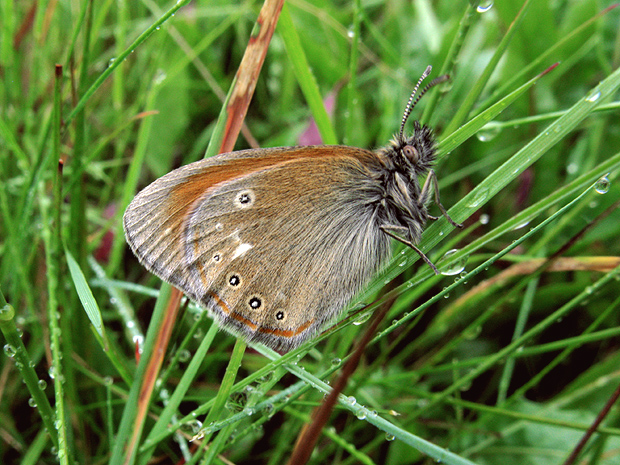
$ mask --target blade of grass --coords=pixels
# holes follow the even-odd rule
[[[233,388],[235,379],[246,349],[246,344],[242,339],[238,338],[232,351],[230,360],[213,403],[212,407],[209,411],[204,423],[208,425],[218,420],[224,410],[225,404],[231,393]],[[205,443],[209,443],[212,433],[205,433],[205,437],[201,440]],[[218,437],[224,434],[226,430],[219,431]],[[211,454],[211,459],[214,457]]]
[[[554,70],[557,65],[556,63],[546,70],[528,81],[495,104],[451,133],[447,131],[443,132],[447,135],[440,140],[437,150],[438,156],[440,158],[453,150],[475,134],[483,127],[501,113],[519,97],[534,85],[537,81],[548,73]]]
[[[357,82],[359,55],[360,30],[361,14],[362,9],[361,4],[361,0],[355,0],[353,10],[353,25],[351,29],[351,49],[349,61],[349,67],[347,89],[347,111],[344,116],[345,122],[345,129],[343,141],[344,145],[352,145],[354,126],[355,125],[354,116],[357,113],[356,108],[358,107]]]
[[[286,4],[282,8],[281,20],[280,18],[279,31],[284,41],[288,56],[309,108],[318,128],[324,144],[337,144],[338,140],[326,110],[317,84],[309,65],[299,37],[294,26],[290,12]]]
[[[473,87],[459,107],[459,108],[445,129],[445,133],[451,133],[457,130],[470,112],[483,90],[492,74],[495,70],[499,61],[506,51],[508,46],[525,15],[529,5],[529,0],[525,0],[520,10],[500,42],[500,44],[496,47],[493,55],[479,78]]]
[[[136,48],[140,45],[152,34],[156,31],[181,8],[187,4],[191,0],[180,0],[167,11],[133,41],[131,45],[115,58],[107,68],[84,93],[76,105],[64,121],[67,127],[77,115],[81,111],[87,102],[102,84]]]
[[[79,265],[67,248],[65,248],[65,255],[70,273],[79,298],[88,317],[98,334],[105,340],[105,328],[102,319],[100,310],[84,275]]]
[[[194,354],[190,363],[183,373],[183,375],[176,388],[144,442],[144,444],[152,443],[152,447],[140,451],[140,456],[139,463],[144,465],[150,460],[155,449],[156,444],[155,439],[164,432],[173,416],[177,414],[177,410],[196,375],[205,357],[218,330],[218,326],[213,323]]]
[[[61,107],[62,79],[62,65],[56,65],[54,97],[53,148],[51,155],[52,159],[59,160],[54,185],[54,200],[52,207],[54,214],[53,221],[48,215],[47,207],[42,206],[41,213],[46,225],[45,232],[45,256],[47,267],[48,301],[48,317],[50,340],[50,348],[52,355],[52,367],[55,401],[55,412],[56,420],[55,425],[59,433],[58,440],[58,461],[63,465],[72,464],[71,450],[66,409],[62,357],[63,348],[60,341],[60,290],[62,286],[60,280],[62,275],[61,271],[60,252],[62,237],[61,209],[62,203],[62,171],[63,165],[60,152],[60,141],[62,114]]]
[[[452,41],[448,52],[441,69],[438,75],[451,74],[454,68],[458,55],[462,48],[473,21],[476,16],[476,2],[467,2],[463,15],[459,23],[458,29]],[[420,121],[427,122],[431,121],[431,116],[436,106],[440,93],[440,87],[432,90],[426,99],[425,108]]]
[[[51,406],[44,391],[39,383],[40,382],[34,368],[35,364],[32,360],[23,342],[21,335],[15,324],[15,311],[13,307],[6,302],[4,295],[0,289],[0,329],[7,343],[4,347],[4,352],[7,357],[15,359],[15,364],[32,398],[41,417],[44,426],[54,447],[58,448],[59,444],[58,431],[54,423],[55,417],[54,411]]]
[[[245,51],[229,93],[219,116],[217,124],[207,150],[206,157],[214,155],[217,148],[217,153],[223,153],[232,151],[240,131],[255,89],[257,80],[266,56],[268,48],[283,7],[284,0],[265,0],[253,29],[251,37]]]
[[[615,4],[608,7],[601,12],[586,21],[581,25],[573,30],[568,34],[560,38],[560,40],[547,49],[533,60],[528,63],[496,89],[492,92],[490,96],[480,103],[478,107],[473,110],[474,114],[481,112],[500,96],[504,94],[514,87],[519,80],[531,73],[535,69],[540,68],[546,62],[554,58],[564,46],[590,26],[598,19],[619,5]]]
[[[70,195],[70,217],[68,223],[68,233],[66,239],[67,244],[80,266],[84,267],[86,263],[86,199],[85,189],[86,185],[85,176],[80,176],[80,182],[72,183]],[[78,96],[83,93],[89,77],[88,70],[91,64],[91,34],[93,10],[92,0],[88,0],[87,4],[85,22],[83,30],[83,41],[81,63],[77,88]],[[81,171],[87,144],[85,112],[82,110],[75,115],[74,128],[75,133],[72,154],[65,160],[69,166],[76,171]],[[70,75],[74,75],[73,70]]]
[[[615,281],[620,271],[620,266],[619,266],[601,278],[595,283],[587,288],[569,302],[547,317],[528,331],[492,356],[486,358],[482,363],[462,377],[448,388],[436,395],[422,408],[413,415],[416,417],[425,413],[427,410],[441,402],[451,394],[457,391],[462,387],[470,383],[482,373],[492,366],[511,354],[528,341],[564,317],[572,310],[580,304],[586,298],[609,283]]]
[[[569,197],[584,189],[605,173],[620,168],[620,152],[609,160],[591,171],[586,173],[542,200],[524,210],[515,216],[459,250],[454,256],[461,259],[468,256],[485,245],[492,243],[503,235],[512,231],[519,225],[530,221],[537,216],[549,210],[553,206],[563,201],[567,201]],[[476,304],[470,300],[470,294],[480,298],[481,293],[472,290],[466,293],[455,301],[436,318],[422,336],[412,344],[421,346],[432,345],[432,341],[447,330],[460,313],[465,312],[467,307]],[[405,287],[411,283],[405,283]],[[473,327],[478,323],[472,323]]]
[[[130,449],[131,441],[133,441],[133,447],[136,448],[135,441],[134,420],[138,414],[137,408],[142,386],[142,381],[146,372],[151,357],[145,356],[140,359],[133,379],[120,422],[112,449],[109,463],[115,465],[123,463],[129,464],[134,462],[135,458],[135,449]],[[159,350],[156,346],[158,335],[158,329],[162,326],[167,308],[167,303],[171,294],[171,286],[162,286],[159,297],[156,302],[144,343],[143,354],[152,354]]]

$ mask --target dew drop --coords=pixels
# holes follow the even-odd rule
[[[476,133],[476,136],[480,142],[488,142],[494,139],[501,131],[501,127],[495,123],[489,123],[484,126]]]
[[[167,75],[164,70],[158,69],[154,78],[154,83],[155,85],[159,85],[163,83],[166,80],[167,76]]]
[[[490,216],[487,214],[482,214],[479,219],[481,225],[485,225],[489,223],[490,220]]]
[[[115,63],[116,59],[117,58],[110,58],[109,62],[108,63],[108,67],[110,67]]]
[[[468,382],[463,385],[459,387],[459,390],[463,392],[467,391],[472,388],[472,383],[470,382]]]
[[[355,325],[361,325],[365,323],[370,317],[372,313],[371,311],[367,311],[360,314],[353,323]]]
[[[179,361],[183,363],[188,361],[191,357],[191,354],[189,350],[185,349],[184,349],[180,352],[179,353]]]
[[[585,100],[588,102],[592,103],[597,101],[601,96],[601,92],[599,91],[597,91],[588,96]]]
[[[494,3],[493,0],[482,0],[478,5],[476,9],[477,13],[484,13],[488,11],[492,8]]]
[[[609,191],[610,187],[610,181],[607,176],[608,175],[606,175],[602,177],[596,182],[594,187],[597,193],[601,194],[605,194]]]
[[[527,219],[517,224],[513,229],[513,230],[517,230],[523,228],[529,224],[531,220]]]
[[[266,403],[264,410],[269,418],[271,416],[274,414],[274,406],[272,403],[268,403],[267,405]]]
[[[395,437],[394,435],[390,433],[386,433],[385,435],[385,439],[388,441],[392,441],[396,438]]]
[[[566,170],[568,174],[574,174],[578,172],[579,168],[578,164],[572,162],[568,164]]]
[[[193,435],[199,434],[203,426],[202,422],[196,419],[194,419],[184,425],[185,426],[189,428]]]
[[[472,328],[471,328],[463,333],[463,337],[468,340],[474,340],[479,336],[482,331],[482,325],[478,325]]]
[[[3,320],[7,320],[12,318],[14,316],[14,312],[13,307],[7,304],[1,307],[0,308],[0,316]]]
[[[8,357],[13,358],[16,354],[16,348],[13,346],[9,344],[5,344],[4,347],[4,352]]]
[[[29,398],[28,401],[28,405],[33,408],[37,407],[37,404],[34,398]]]
[[[468,257],[466,256],[462,257],[456,261],[452,261],[452,257],[458,252],[458,249],[451,249],[445,253],[443,257],[439,260],[438,265],[441,274],[447,276],[452,276],[461,273],[464,269],[467,262]],[[442,266],[442,262],[450,262]]]
[[[47,382],[45,380],[41,379],[37,382],[39,389],[43,391],[44,390],[45,390],[47,386]]]
[[[481,205],[486,201],[489,194],[488,188],[484,187],[476,190],[473,196],[469,201],[467,205],[468,207],[473,208],[479,207]]]
[[[254,393],[256,390],[255,386],[249,385],[245,387],[244,390],[246,394],[246,395],[250,395]]]

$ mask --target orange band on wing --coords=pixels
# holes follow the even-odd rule
[[[253,330],[256,330],[258,327],[255,323],[236,312],[233,312],[228,315],[230,316],[236,320],[239,321]]]
[[[224,313],[238,321],[244,324],[254,331],[258,328],[258,325],[236,312],[232,311],[228,306],[218,295],[213,292],[210,292],[209,295],[215,300],[217,305],[221,307]]]
[[[295,337],[303,332],[314,323],[314,320],[310,320],[299,327],[295,329],[289,330],[275,329],[263,327],[259,327],[257,324],[238,313],[231,310],[228,306],[218,295],[213,292],[209,292],[209,296],[214,299],[216,303],[221,309],[227,315],[249,327],[253,331],[257,330],[262,333],[268,334],[280,337],[289,338]]]
[[[208,280],[206,274],[206,268],[204,264],[201,265],[203,266],[197,266],[197,270],[199,274],[201,280],[204,286],[208,288],[211,284]],[[220,299],[214,294],[212,295],[216,296],[214,298]],[[194,252],[197,253],[197,251]]]
[[[261,332],[281,337],[290,338],[298,335],[304,331],[310,326],[311,326],[314,321],[315,320],[311,320],[294,330],[286,330],[274,329],[262,327],[258,328],[258,331]]]
[[[228,315],[232,312],[228,306],[217,294],[213,292],[209,292],[209,296],[213,299],[215,300],[216,304],[222,308],[223,312]]]

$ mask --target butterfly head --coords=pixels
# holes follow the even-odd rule
[[[400,134],[396,136],[385,150],[386,154],[391,160],[397,171],[409,174],[409,177],[415,177],[427,173],[431,168],[435,160],[435,142],[433,132],[427,125],[421,125],[418,121],[414,121],[414,133],[409,137],[404,137]]]
[[[407,138],[404,134],[405,125],[413,109],[422,96],[432,87],[449,79],[448,75],[439,76],[432,81],[415,97],[418,90],[423,80],[430,74],[432,67],[428,66],[418,81],[412,92],[404,112],[399,132],[383,152],[389,159],[397,171],[408,174],[411,179],[429,171],[435,159],[435,143],[432,130],[427,126],[415,120],[413,134]]]

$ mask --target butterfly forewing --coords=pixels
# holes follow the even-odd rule
[[[326,321],[332,319],[377,269],[389,251],[389,238],[379,230],[374,199],[380,201],[380,192],[373,193],[377,182],[372,182],[368,166],[378,162],[374,153],[365,150],[338,146],[322,146],[303,148],[237,152],[194,163],[173,172],[152,184],[132,202],[125,216],[125,225],[129,242],[140,259],[151,271],[179,288],[210,310],[224,326],[252,340],[258,340],[272,347],[288,350],[311,336]]]

